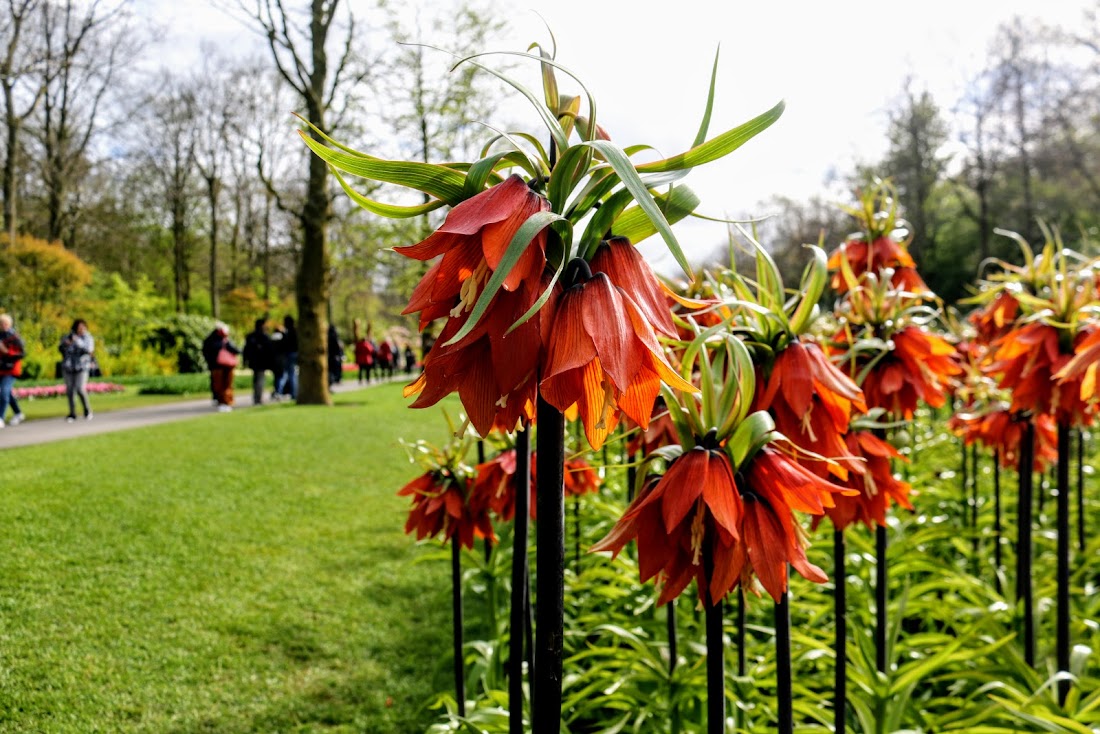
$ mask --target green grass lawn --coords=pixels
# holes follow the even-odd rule
[[[406,410],[397,385],[341,395],[335,408],[279,406],[3,452],[5,466],[0,497],[0,732],[152,732],[174,734],[206,732],[421,732],[433,716],[424,708],[433,691],[447,689],[450,669],[448,566],[445,562],[416,562],[430,552],[402,534],[406,503],[394,494],[416,471],[397,444],[398,437],[441,439],[445,428],[438,411]]]

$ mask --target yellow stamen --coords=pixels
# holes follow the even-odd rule
[[[703,547],[704,533],[705,503],[696,500],[696,512],[691,525],[691,532],[690,541],[693,552],[692,565],[699,565]]]
[[[489,278],[491,273],[485,260],[482,260],[472,274],[462,282],[460,289],[460,301],[450,312],[451,317],[458,317],[463,313],[471,310],[476,302],[483,286]]]

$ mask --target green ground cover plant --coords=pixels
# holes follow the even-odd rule
[[[6,468],[0,504],[0,732],[154,732],[161,734],[273,732],[422,732],[432,717],[424,708],[433,691],[445,688],[448,617],[445,566],[416,561],[426,554],[402,534],[404,502],[393,494],[412,471],[397,444],[398,438],[443,437],[438,411],[407,411],[397,386],[385,386],[338,397],[336,408],[303,408],[284,405],[3,452]]]

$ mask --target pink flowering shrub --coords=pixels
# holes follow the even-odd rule
[[[65,387],[62,383],[57,385],[39,386],[16,388],[12,392],[18,400],[32,400],[61,397],[65,396]],[[113,383],[99,382],[89,382],[86,386],[88,394],[102,394],[123,392],[125,388],[121,385]]]

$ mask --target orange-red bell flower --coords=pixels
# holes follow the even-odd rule
[[[533,318],[509,334],[509,329],[535,302],[547,284],[544,278],[546,232],[540,232],[529,244],[474,329],[456,344],[446,344],[461,330],[517,230],[533,214],[550,209],[546,199],[531,191],[519,176],[513,176],[454,207],[438,230],[417,245],[395,248],[401,254],[424,261],[442,255],[420,281],[404,313],[420,312],[420,329],[438,317],[449,319],[424,362],[423,373],[405,389],[406,395],[419,395],[412,407],[429,407],[451,392],[458,392],[471,422],[482,436],[495,427],[511,432],[519,419],[533,419],[541,341],[539,319]]]
[[[471,491],[471,502],[483,507],[503,521],[511,521],[515,514],[515,495],[519,485],[516,475],[517,451],[513,448],[502,451],[498,455],[476,467],[476,474]],[[566,458],[564,466],[564,497],[578,497],[584,494],[597,492],[601,484],[599,476],[592,466],[581,457]],[[529,514],[532,519],[537,519],[537,481],[536,462],[537,452],[532,452],[530,460]]]
[[[844,437],[848,430],[853,411],[864,413],[867,409],[861,389],[829,361],[817,343],[794,341],[776,355],[770,374],[765,377],[761,368],[757,367],[757,389],[752,410],[770,410],[779,431],[799,447],[834,461],[829,463],[818,461],[803,463],[821,476],[831,473],[840,479],[846,479],[850,470],[861,471],[861,466],[848,458]]]
[[[447,473],[432,471],[418,477],[399,490],[398,496],[411,496],[413,504],[405,526],[405,533],[415,532],[418,540],[443,534],[444,543],[456,539],[461,546],[469,549],[473,547],[475,537],[483,537],[495,542],[496,538],[489,515],[479,503],[469,501],[463,483]]]
[[[901,456],[893,446],[873,435],[870,431],[861,430],[849,433],[845,438],[848,454],[863,459],[864,471],[854,472],[841,484],[859,490],[858,494],[837,496],[835,500],[835,507],[825,509],[825,513],[830,519],[836,529],[843,530],[855,522],[861,522],[870,529],[875,525],[886,527],[886,513],[892,503],[909,510],[913,509],[908,497],[912,487],[907,482],[897,479],[892,472],[891,461]]]
[[[887,268],[893,269],[892,284],[896,287],[912,293],[924,293],[930,291],[915,269],[915,263],[905,247],[900,243],[887,236],[877,238],[869,247],[865,240],[858,239],[845,241],[830,254],[827,265],[830,271],[834,271],[830,284],[832,289],[841,295],[848,291],[848,285],[840,272],[842,260],[846,258],[853,273],[858,279],[865,272],[877,273]]]
[[[649,265],[629,240],[623,237],[613,237],[600,243],[590,263],[591,271],[605,273],[613,285],[621,289],[632,301],[648,323],[658,332],[670,338],[679,338],[671,315],[672,311],[668,298]]]
[[[948,421],[948,428],[964,439],[964,444],[969,445],[978,442],[995,451],[1002,466],[1006,468],[1018,468],[1019,454],[1026,422],[1031,419],[1035,425],[1032,471],[1042,472],[1057,462],[1057,426],[1053,417],[1048,414],[1040,414],[1029,417],[1002,407],[979,413],[965,413],[954,416]]]
[[[512,238],[526,220],[536,213],[550,210],[549,201],[531,190],[519,175],[513,175],[504,181],[462,202],[451,209],[442,225],[430,236],[416,245],[397,247],[395,251],[407,257],[424,261],[443,256],[421,281],[405,313],[432,311],[431,307],[445,307],[448,312],[471,310],[487,280],[499,265]],[[546,262],[545,253],[547,235],[544,229],[534,238],[502,284],[505,291],[515,291],[521,283],[540,280]],[[426,324],[422,315],[421,328]]]
[[[920,400],[932,407],[941,407],[945,402],[947,389],[953,376],[963,371],[952,359],[956,349],[945,340],[916,326],[908,326],[891,336],[894,348],[875,364],[865,378],[862,386],[867,405],[884,409],[893,416],[911,419]]]
[[[737,585],[748,583],[754,573],[768,593],[777,600],[787,586],[787,567],[789,563],[805,577],[820,583],[826,580],[824,573],[806,560],[802,533],[792,517],[792,510],[819,514],[833,504],[832,492],[850,492],[819,478],[778,451],[768,448],[760,449],[744,472],[747,481],[739,486],[726,454],[716,447],[697,446],[677,458],[660,479],[650,479],[615,527],[592,550],[619,553],[632,538],[637,540],[641,581],[659,577],[662,586],[658,605],[676,598],[694,578],[702,601],[713,604]]]
[[[423,372],[403,390],[406,396],[417,395],[412,408],[430,407],[452,392],[457,392],[470,421],[479,434],[484,436],[494,429],[512,432],[521,418],[530,423],[534,419],[538,367],[541,351],[540,322],[543,317],[541,312],[507,336],[507,331],[530,307],[538,297],[538,288],[526,285],[516,292],[498,292],[492,308],[468,336],[452,346],[445,343],[462,328],[465,318],[450,318],[423,364]]]
[[[567,288],[546,311],[553,315],[543,320],[547,355],[540,388],[543,399],[563,412],[576,403],[589,442],[593,448],[600,448],[617,423],[622,412],[644,428],[648,426],[652,408],[662,380],[677,390],[695,390],[693,386],[681,378],[668,362],[650,324],[637,305],[605,273],[597,272]]]
[[[1063,373],[1063,379],[1059,380],[1056,376],[1073,358],[1072,348],[1088,339],[1088,333],[1084,331],[1078,333],[1063,352],[1062,331],[1051,325],[1037,321],[1012,330],[996,342],[991,364],[986,368],[989,374],[999,375],[999,385],[1011,392],[1011,410],[1015,412],[1050,413],[1058,423],[1065,422],[1073,426],[1091,423],[1093,413],[1088,404],[1081,399],[1081,386],[1086,372]]]
[[[1078,387],[1078,395],[1080,400],[1094,405],[1100,395],[1097,383],[1097,373],[1100,362],[1100,328],[1091,327],[1084,330],[1077,337],[1073,357],[1055,373],[1055,378],[1070,390],[1075,383]]]
[[[1002,290],[992,301],[971,313],[967,318],[976,329],[979,341],[985,344],[990,344],[1008,332],[1013,326],[1019,313],[1019,302],[1008,290]]]

